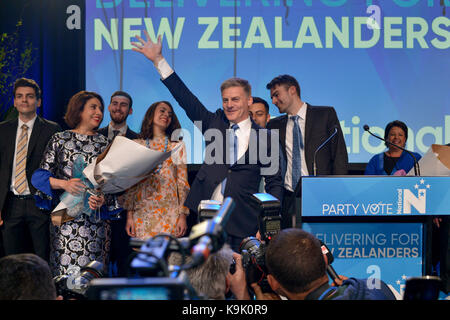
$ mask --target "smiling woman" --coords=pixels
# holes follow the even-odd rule
[[[365,173],[367,175],[405,175],[414,167],[414,158],[409,154],[396,147],[397,145],[404,149],[408,136],[408,127],[403,121],[396,120],[386,124],[384,139],[386,141],[387,151],[373,156],[366,166]],[[415,159],[420,160],[421,156],[420,154],[413,152]]]
[[[189,190],[189,185],[187,179],[186,154],[185,146],[183,141],[179,141],[176,130],[181,128],[177,117],[173,111],[172,105],[166,101],[160,101],[152,104],[146,112],[138,139],[133,140],[153,150],[161,152],[169,152],[181,144],[178,151],[172,153],[171,157],[166,160],[150,173],[148,177],[126,191],[121,199],[124,209],[128,210],[127,217],[126,230],[129,236],[146,240],[160,233],[168,233],[178,237],[183,236],[187,229],[186,217],[190,210],[183,205]]]
[[[109,143],[106,137],[95,132],[103,117],[104,104],[101,96],[94,92],[80,91],[70,99],[64,120],[71,129],[53,135],[47,147],[39,169],[33,176],[40,174],[43,182],[39,185],[34,185],[38,189],[37,196],[44,200],[53,198],[53,203],[46,209],[52,209],[59,201],[62,192],[67,192],[75,196],[82,195],[85,191],[86,187],[80,178],[73,176],[75,164],[81,162],[87,165],[95,160],[97,156],[105,150]],[[97,219],[95,214],[88,215],[83,210],[83,206],[77,205],[66,213],[71,217],[59,225],[52,225],[50,232],[51,243],[50,264],[54,276],[66,274],[70,267],[82,267],[94,260],[101,262],[106,266],[110,240],[110,230],[109,225],[105,220]],[[92,195],[89,199],[89,207],[93,210],[97,209],[115,211],[119,208],[113,196],[96,196]]]

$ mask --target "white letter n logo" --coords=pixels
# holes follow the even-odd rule
[[[418,197],[417,197],[408,189],[404,189],[403,196],[403,213],[407,213],[410,214],[411,212],[411,205],[415,207],[418,212],[424,214],[426,213],[426,189],[419,189],[418,192]]]

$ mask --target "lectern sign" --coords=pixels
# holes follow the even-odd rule
[[[450,215],[450,177],[375,177],[306,177],[302,179],[302,216],[335,216],[399,216]]]

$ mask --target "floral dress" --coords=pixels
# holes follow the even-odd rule
[[[185,146],[183,142],[176,142],[168,141],[167,146],[167,151],[174,149],[178,144],[182,144],[177,151],[173,153],[169,158],[162,163],[162,166],[153,170],[150,176],[131,188],[127,190],[119,200],[125,210],[132,212],[135,226],[136,237],[145,240],[158,234],[163,233],[174,234],[180,214],[189,215],[189,209],[183,206],[185,200],[190,189],[187,178],[186,155]],[[159,137],[148,141],[148,147],[157,151],[164,152],[166,143],[164,137]],[[147,146],[147,141],[139,138],[134,141],[142,145]]]
[[[93,215],[89,216],[83,213],[73,220],[65,222],[60,226],[50,225],[50,266],[54,277],[55,276],[63,275],[74,268],[80,268],[94,260],[103,263],[106,273],[107,260],[110,244],[110,231],[109,224],[104,220],[97,220]],[[54,178],[67,180],[71,179],[74,162],[77,157],[81,157],[87,164],[91,163],[108,145],[108,139],[102,135],[97,134],[93,135],[84,135],[67,130],[53,135],[47,146],[40,168],[49,171]],[[42,194],[38,191],[37,195]]]

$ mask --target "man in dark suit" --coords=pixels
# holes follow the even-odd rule
[[[282,173],[284,180],[285,194],[283,208],[282,223],[283,229],[293,226],[292,218],[300,211],[300,189],[298,185],[301,176],[314,175],[314,154],[320,145],[337,130],[337,134],[316,154],[316,175],[346,175],[348,171],[348,156],[343,134],[334,108],[313,106],[302,101],[300,87],[296,79],[288,75],[282,75],[275,78],[266,86],[270,91],[272,101],[284,115],[273,119],[268,123],[267,128],[272,129],[278,129],[283,156]]]
[[[132,105],[133,101],[131,96],[127,92],[121,91],[117,91],[112,94],[108,108],[111,119],[109,125],[98,130],[98,133],[108,137],[111,142],[117,135],[124,136],[129,139],[134,139],[138,138],[138,134],[130,129],[127,124],[126,121],[129,115],[133,113]],[[126,211],[122,211],[118,220],[111,220],[111,236],[110,259],[112,275],[122,277],[127,276],[128,261],[132,250],[129,244],[130,238],[126,232],[125,228],[127,215]]]
[[[31,183],[31,177],[33,173],[39,166],[48,141],[54,133],[61,131],[61,127],[56,123],[49,121],[37,116],[36,110],[41,104],[41,90],[35,81],[24,78],[16,80],[14,87],[14,105],[19,115],[17,119],[0,123],[0,177],[0,219],[5,255],[24,253],[31,247],[37,255],[48,261],[49,257],[49,225],[50,219],[49,214],[41,211],[35,204],[34,195],[36,190]],[[27,243],[27,239],[31,239],[31,244]]]
[[[110,101],[110,105],[108,106],[108,110],[110,113],[111,120],[108,126],[101,128],[97,132],[107,137],[111,140],[118,135],[124,136],[130,139],[137,139],[138,134],[130,129],[127,125],[127,119],[130,114],[132,114],[133,110],[132,106],[133,102],[132,98],[127,92],[121,91],[117,91],[112,94]]]
[[[235,78],[226,80],[221,86],[223,109],[219,109],[214,113],[207,110],[204,106],[190,91],[168,64],[162,55],[161,38],[156,44],[152,42],[145,30],[147,41],[139,37],[140,44],[134,43],[134,50],[143,54],[153,62],[161,76],[163,82],[191,120],[196,124],[205,136],[207,150],[204,162],[196,176],[184,205],[196,212],[201,200],[212,199],[220,201],[227,197],[231,197],[236,205],[225,227],[227,234],[227,241],[233,250],[238,251],[242,239],[248,236],[254,236],[258,229],[258,211],[251,204],[252,193],[257,193],[262,174],[265,176],[266,190],[281,201],[283,192],[279,164],[278,144],[276,139],[271,153],[271,139],[269,131],[261,128],[252,121],[249,116],[249,107],[252,103],[251,88],[246,80]],[[266,155],[271,155],[269,164],[264,162],[261,156],[262,151]]]

